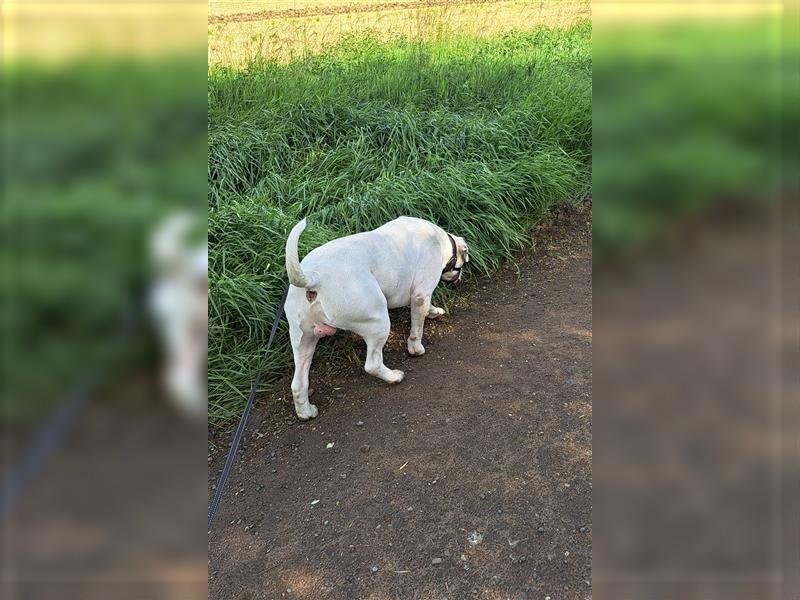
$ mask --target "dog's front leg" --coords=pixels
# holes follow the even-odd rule
[[[290,336],[294,355],[295,371],[291,386],[296,413],[299,419],[306,420],[316,417],[318,413],[317,407],[309,402],[308,396],[309,384],[309,373],[318,338],[311,332],[301,330],[299,326],[290,325]]]
[[[426,317],[431,310],[431,295],[417,294],[412,297],[410,306],[411,316],[411,325],[410,334],[407,343],[408,353],[413,356],[419,356],[425,353],[425,349],[421,342],[423,333],[424,322]]]
[[[426,318],[430,319],[434,319],[445,314],[445,310],[441,308],[431,305],[426,316]]]

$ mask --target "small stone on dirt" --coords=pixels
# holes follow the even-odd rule
[[[372,572],[375,573],[378,571],[378,567],[376,566],[372,566],[371,569]]]
[[[369,453],[370,449],[370,445],[366,444],[362,446],[361,445],[360,451],[363,453]]]
[[[443,561],[443,559],[439,557],[435,558],[433,558],[431,562],[433,565],[437,565],[442,563]]]
[[[471,545],[475,546],[479,544],[484,540],[484,536],[476,531],[469,532],[467,539]]]
[[[543,527],[540,527],[537,529],[538,533],[544,533],[544,531],[545,531]]]
[[[358,421],[356,424],[356,426],[361,427],[365,424],[364,423],[363,421]]]

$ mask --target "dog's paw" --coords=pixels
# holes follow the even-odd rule
[[[305,421],[314,418],[318,415],[318,410],[316,406],[310,403],[308,403],[299,407],[296,404],[296,411],[297,417],[301,420]]]
[[[417,340],[407,340],[407,349],[408,353],[412,356],[420,356],[425,353],[425,349],[421,342]]]
[[[399,383],[403,380],[404,376],[404,372],[401,370],[389,370],[388,376],[385,380],[391,384]]]
[[[434,319],[445,314],[445,310],[439,307],[431,306],[431,307],[426,316],[426,318],[430,319]]]

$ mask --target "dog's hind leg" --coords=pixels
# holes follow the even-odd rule
[[[294,356],[295,370],[291,385],[296,413],[299,419],[306,420],[316,417],[318,413],[317,407],[309,402],[308,396],[309,384],[309,373],[313,356],[318,340],[312,331],[304,331],[296,324],[290,321],[290,337]]]
[[[357,333],[364,339],[367,345],[365,368],[366,372],[389,383],[399,383],[404,378],[404,372],[400,370],[388,369],[383,362],[383,348],[388,338],[390,330],[390,321],[387,313],[380,320],[373,320],[359,327]]]

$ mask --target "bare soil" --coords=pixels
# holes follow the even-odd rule
[[[218,600],[295,598],[314,599],[552,598],[563,599],[591,598],[591,429],[592,425],[591,212],[566,211],[534,231],[535,250],[489,280],[479,279],[466,286],[464,300],[438,321],[426,323],[424,357],[406,356],[407,311],[392,315],[395,334],[386,348],[386,365],[406,371],[404,382],[391,387],[349,364],[337,373],[322,363],[311,368],[312,400],[321,412],[316,419],[302,424],[294,418],[288,378],[283,385],[283,402],[254,412],[209,538],[209,597]],[[222,452],[209,459],[209,496],[225,459]]]

